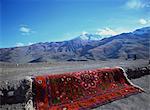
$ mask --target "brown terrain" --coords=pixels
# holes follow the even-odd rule
[[[27,85],[26,87],[27,81],[24,85],[20,85],[24,83],[21,82],[26,76],[31,76],[49,74],[54,74],[68,72],[79,71],[83,70],[100,68],[109,67],[114,67],[119,66],[125,69],[129,78],[130,78],[133,83],[139,86],[145,90],[146,91],[140,94],[130,96],[130,97],[119,100],[113,102],[99,107],[94,109],[95,110],[149,110],[150,106],[150,77],[149,72],[150,68],[149,61],[140,59],[136,60],[123,60],[115,59],[117,60],[99,61],[84,61],[64,62],[60,62],[42,63],[22,64],[4,63],[0,62],[0,90],[4,89],[9,90],[9,88],[17,88],[18,90],[18,85],[24,86],[26,90]],[[27,99],[24,95],[26,91],[25,90],[22,94],[22,96],[18,96],[17,100],[13,100],[9,99],[8,104],[4,104],[0,105],[0,109],[5,110],[23,110],[25,105],[26,100],[24,99]],[[11,96],[12,92],[9,92],[10,97]],[[0,96],[2,94],[1,90],[0,92]],[[22,93],[15,93],[17,94],[21,94]],[[22,91],[22,89],[19,90]]]

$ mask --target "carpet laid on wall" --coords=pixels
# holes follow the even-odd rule
[[[34,101],[34,105],[36,109],[37,110],[85,110],[97,107],[101,105],[106,104],[112,101],[118,100],[131,95],[143,92],[144,91],[140,88],[132,84],[126,76],[122,68],[105,68],[103,69],[87,70],[78,72],[74,72],[61,74],[50,75],[38,76],[34,77],[33,82]]]

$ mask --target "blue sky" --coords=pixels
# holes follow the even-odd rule
[[[81,34],[86,33],[95,33],[99,34],[103,36],[111,35],[115,35],[120,33],[125,32],[133,31],[134,29],[143,27],[150,26],[150,0],[1,0],[0,11],[1,16],[0,21],[1,25],[0,38],[0,48],[19,46],[29,45],[33,43],[42,42],[60,41],[67,40],[71,39]]]

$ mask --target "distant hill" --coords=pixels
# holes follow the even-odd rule
[[[81,35],[73,39],[68,41],[58,42],[52,42],[38,43],[28,46],[19,47],[7,48],[1,48],[0,51],[0,61],[6,62],[19,63],[30,63],[39,62],[60,61],[77,61],[98,60],[103,60],[119,58],[123,58],[123,59],[136,57],[138,59],[146,59],[150,58],[150,27],[147,27],[139,29],[129,33],[125,33],[107,38],[103,38],[99,35],[93,34],[87,34]]]

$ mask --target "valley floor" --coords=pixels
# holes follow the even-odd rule
[[[21,79],[26,76],[38,75],[45,74],[52,74],[68,72],[78,71],[90,69],[102,68],[109,67],[117,67],[117,66],[125,68],[123,69],[131,68],[129,69],[140,67],[144,67],[148,65],[149,62],[150,61],[141,59],[137,60],[123,60],[115,59],[117,60],[99,61],[86,61],[78,62],[80,61],[72,62],[58,62],[44,63],[20,64],[2,63],[1,61],[0,66],[0,75],[1,81],[13,80],[16,79],[16,80]]]

